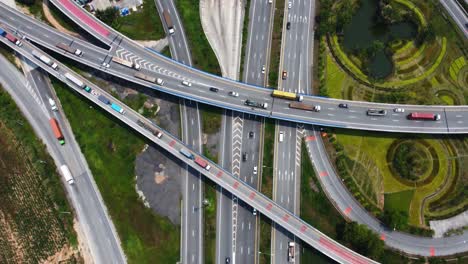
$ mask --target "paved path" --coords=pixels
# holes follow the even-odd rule
[[[430,221],[430,226],[434,231],[434,237],[443,237],[444,233],[452,229],[456,229],[461,228],[465,226],[468,226],[468,210],[466,211],[453,217],[447,219],[434,221]]]
[[[238,80],[239,76],[240,59],[242,44],[242,32],[244,13],[244,1],[240,0],[200,0],[200,13],[202,26],[207,38],[217,57],[220,65],[223,77]]]

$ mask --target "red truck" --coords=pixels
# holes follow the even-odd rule
[[[65,143],[64,137],[62,133],[58,123],[56,119],[55,118],[51,118],[49,121],[51,127],[55,136],[61,145],[64,145]]]
[[[440,114],[427,113],[421,112],[413,112],[408,115],[407,118],[411,120],[424,120],[437,121],[441,119],[441,118]]]
[[[20,41],[14,36],[7,32],[5,37],[11,42],[20,47],[22,46],[22,42]]]
[[[204,168],[209,171],[211,167],[208,163],[208,162],[198,156],[196,156],[194,161],[200,166]]]

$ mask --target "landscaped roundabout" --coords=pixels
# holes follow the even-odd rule
[[[322,32],[319,44],[320,50],[318,57],[319,91],[321,95],[335,98],[392,103],[457,105],[468,104],[468,41],[456,32],[454,25],[443,16],[438,1],[411,0],[384,0],[380,1],[366,0],[340,0],[329,5],[329,12],[320,17]],[[330,129],[325,141],[329,154],[348,189],[367,210],[386,223],[388,214],[396,212],[405,218],[404,224],[393,227],[401,231],[428,236],[433,236],[429,226],[429,220],[449,218],[468,209],[468,136],[435,137],[353,131]]]

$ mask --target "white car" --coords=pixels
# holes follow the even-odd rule
[[[282,131],[280,131],[279,136],[279,142],[283,142],[284,138],[284,132]]]
[[[255,217],[257,215],[257,211],[254,207],[252,213]]]
[[[288,9],[291,9],[292,8],[292,4],[291,0],[288,4]]]
[[[193,84],[187,81],[182,81],[182,83],[184,86],[191,87],[192,85]]]
[[[261,73],[262,71],[262,74],[265,74],[266,69],[264,64],[262,67]]]
[[[164,83],[164,82],[161,78],[157,78],[156,83],[159,85],[163,85]]]
[[[53,111],[57,111],[58,110],[55,102],[52,98],[49,98],[48,101],[51,107],[52,112]]]
[[[107,68],[111,67],[110,66],[108,63],[104,62],[103,61],[102,66],[103,66]]]
[[[396,113],[404,113],[405,111],[405,109],[401,108],[395,108],[394,111]]]
[[[230,91],[228,94],[233,97],[238,97],[239,95],[239,93],[238,92]]]
[[[256,166],[254,166],[253,170],[253,174],[256,175],[258,171],[258,167]]]

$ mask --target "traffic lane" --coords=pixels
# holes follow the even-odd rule
[[[393,132],[447,133],[447,121],[444,115],[444,108],[438,108],[439,111],[433,111],[432,113],[441,114],[441,120],[435,121],[407,120],[407,114],[411,111],[423,111],[428,112],[428,110],[423,108],[416,109],[416,108],[406,110],[406,113],[394,113],[392,109],[387,108],[387,116],[367,116],[366,112],[367,108],[362,107],[349,109],[337,109],[332,106],[324,104],[313,104],[320,105],[322,110],[319,112],[306,111],[297,109],[290,109],[287,101],[283,101],[275,100],[272,117],[288,120],[301,123],[308,123],[329,126],[348,128]],[[466,123],[462,123],[457,126],[466,129]],[[468,120],[468,115],[462,114],[464,120]],[[300,119],[296,118],[300,115]]]
[[[467,37],[468,39],[468,29],[465,24],[468,22],[468,19],[462,9],[455,1],[456,0],[440,0],[440,3],[444,6],[446,10],[455,22],[459,28],[463,33],[466,39]]]
[[[326,151],[321,140],[319,140],[320,134],[318,131],[312,131],[312,137],[306,138],[314,165],[326,192],[331,196],[337,209],[345,216],[361,224],[364,224],[380,235],[387,245],[394,248],[411,254],[429,256],[432,252],[436,255],[448,255],[463,252],[468,250],[468,246],[465,242],[468,241],[468,233],[458,236],[454,236],[443,238],[433,238],[419,237],[395,231],[386,227],[379,221],[365,210],[359,204],[343,185],[340,178],[334,171],[332,166],[326,156]]]
[[[181,25],[177,10],[174,5],[172,0],[155,1],[155,3],[158,8],[157,9],[163,25],[165,29],[167,39],[168,39],[172,57],[175,60],[179,61],[184,64],[188,65],[192,65],[190,53],[188,47],[182,25]],[[163,14],[164,10],[167,10],[170,16],[173,23],[174,34],[169,34],[168,31]]]
[[[193,160],[188,160],[178,151],[183,147],[188,148],[177,139],[167,134],[162,138],[158,138],[140,126],[136,124],[138,119],[146,120],[134,110],[119,102],[126,111],[125,115],[120,114],[105,105],[103,109],[121,121],[128,124],[135,130],[162,147],[179,159],[186,162],[190,166],[195,169],[204,174],[215,182],[245,201],[247,201],[266,216],[279,223],[284,227],[303,239],[307,243],[321,251],[332,258],[341,262],[346,262],[346,258],[353,257],[365,260],[367,263],[369,260],[333,241],[294,215],[289,213],[284,209],[254,189],[235,178],[230,174],[212,162],[208,163],[213,167],[209,171],[195,164]],[[98,100],[96,94],[90,94],[81,89],[77,88],[57,72],[49,68],[45,68],[48,72],[64,82],[78,93],[84,96],[96,104],[103,106],[103,103]],[[91,88],[113,99],[113,97],[92,84]],[[38,60],[28,53],[22,54],[35,63],[39,64]],[[70,71],[65,66],[60,64],[61,72]],[[10,48],[14,47],[12,43],[5,42]],[[75,77],[82,79],[83,78],[75,75]],[[337,250],[342,253],[337,255]],[[31,48],[26,44],[23,46]],[[160,127],[154,126],[162,131]]]
[[[161,55],[148,52],[149,51],[145,51],[143,52],[147,55],[151,55],[156,58],[160,59],[161,63],[168,63],[170,67],[173,64],[177,66],[177,69],[186,69],[187,67],[184,65],[175,63],[175,62]],[[245,86],[247,85],[241,83],[226,79],[219,77],[216,76],[216,79],[219,79],[220,82],[224,82],[230,86]],[[206,73],[203,73],[192,68],[188,68],[191,72],[196,72],[205,76]],[[12,10],[9,10],[16,16],[21,16],[21,14],[16,11]],[[375,108],[376,107],[380,104],[376,103],[367,103],[368,105],[373,104]],[[36,38],[38,33],[38,32],[34,31],[32,31],[27,34],[36,34]],[[121,43],[131,41],[124,38]],[[129,44],[127,44],[130,48],[135,49],[135,47],[134,47]],[[344,100],[340,100],[336,99],[335,101],[337,102],[341,102]],[[251,89],[248,91],[253,91],[258,90],[260,89]],[[2,7],[8,9],[8,7],[3,6],[5,5],[0,4]],[[211,75],[207,75],[208,77],[212,78],[215,76]],[[437,106],[435,106],[428,106],[426,107],[433,108]],[[366,102],[354,102],[357,103],[362,104]],[[265,89],[265,91],[270,91],[269,89]],[[137,50],[141,53],[141,49]],[[36,23],[35,20],[33,20],[33,23]],[[314,100],[320,100],[316,98],[315,98]],[[133,42],[130,44],[135,45]],[[247,87],[243,88],[247,89]],[[399,105],[402,106],[404,105]]]
[[[361,102],[355,102],[352,104],[367,105],[375,106],[377,104],[373,104]],[[306,96],[305,101],[310,100],[313,98],[314,101],[321,101],[321,99],[316,97],[307,97]],[[304,122],[303,120],[293,119],[295,118],[290,118],[288,119],[300,122]],[[426,108],[433,109],[437,109],[437,107],[424,107]],[[425,129],[423,132],[429,132],[430,130]],[[445,130],[439,130],[441,131],[436,131],[440,133],[444,131]],[[265,96],[265,91],[263,91],[263,95]],[[374,127],[374,129],[378,129],[378,125],[377,127]],[[107,69],[108,72],[111,72],[111,70]],[[258,91],[261,89],[256,89],[254,90]],[[333,102],[333,100],[329,100],[331,101],[327,103]],[[395,131],[398,129],[394,129],[391,131]],[[238,106],[237,108],[233,108],[235,109],[239,109]],[[206,101],[202,101],[208,103],[210,103]],[[315,121],[318,122],[320,122],[320,120]],[[353,127],[352,125],[348,127]],[[392,125],[395,126],[396,126],[396,124]],[[404,128],[403,131],[406,131]],[[259,114],[262,115],[262,113]],[[323,97],[322,100],[323,102]],[[280,101],[282,100],[277,100]],[[398,105],[393,105],[396,106]]]
[[[271,5],[266,1],[251,1],[249,19],[249,27],[247,51],[245,57],[246,61],[243,82],[263,86],[265,80],[268,66],[266,62],[268,60],[266,52],[270,41],[269,36],[269,32],[271,9]],[[265,67],[265,73],[262,73],[262,67]]]
[[[233,198],[232,194],[228,192],[218,185],[217,188],[217,202],[216,245],[216,255],[217,263],[222,263],[228,257],[232,259],[233,246],[232,235],[232,214]],[[230,140],[225,139],[232,139],[232,111],[224,110],[222,118],[222,123],[220,155],[220,166],[227,171],[232,171],[232,145]]]
[[[382,130],[400,132],[412,132],[435,133],[447,133],[446,128],[434,128],[438,124],[444,125],[444,120],[433,122],[411,121],[404,118],[405,126],[397,123],[393,123],[388,125],[379,125],[381,124],[372,125],[368,124],[369,119],[363,121],[358,119],[358,122],[346,121],[338,120],[349,116],[341,115],[333,118],[332,122],[326,119],[317,117],[324,114],[326,105],[321,113],[317,113],[309,118],[305,118],[302,116],[298,120],[297,116],[303,114],[301,110],[291,109],[287,106],[288,101],[276,99],[275,109],[279,105],[283,104],[283,108],[278,110],[285,112],[280,114],[274,110],[272,117],[285,119],[293,121],[319,124],[335,126],[341,126],[351,128],[360,128],[365,124],[365,129],[372,130]],[[141,80],[137,80],[128,76],[128,77],[136,80],[134,82],[172,94],[184,97],[184,96],[194,98],[199,101],[214,105],[213,101],[208,101],[205,99],[208,95],[210,98],[213,94],[217,95],[219,93],[208,92],[204,89],[190,89],[190,91],[183,91],[184,87],[181,83],[176,86],[181,90],[168,90],[166,86],[161,87],[153,85]],[[239,103],[231,103],[228,107],[235,109],[243,109],[240,111],[255,113],[264,116],[270,116],[269,110],[254,108],[249,108],[243,104],[247,98],[243,97],[233,97],[226,95],[220,95],[221,98],[228,98],[232,100],[237,100],[241,99],[241,105],[239,108]],[[117,76],[120,74],[112,68],[106,70]],[[384,118],[377,118],[371,117],[371,122],[379,122]],[[263,100],[271,103],[272,98],[268,97]],[[349,120],[358,117],[350,114]],[[333,113],[328,113],[329,118],[336,115]],[[328,108],[331,111],[336,110],[332,106]],[[298,112],[292,115],[287,112]],[[317,100],[322,100],[324,99],[313,97]],[[201,95],[195,96],[196,91]],[[135,71],[127,68],[126,71]],[[394,119],[393,122],[398,122],[398,119]],[[311,99],[305,97],[305,101]],[[357,111],[349,109],[345,111]],[[121,66],[122,68],[125,66],[117,65],[117,67]],[[419,126],[414,125],[420,123]],[[7,41],[2,38],[2,41]],[[418,107],[423,109],[425,107]]]
[[[87,228],[90,226],[98,227],[97,233],[90,229],[86,230],[85,234],[88,238],[93,256],[95,260],[110,260],[114,263],[123,263],[123,259],[119,258],[124,253],[118,252],[119,245],[115,243],[112,231],[107,228],[101,220],[107,218],[103,215],[103,211],[98,210],[95,206],[96,204],[95,193],[91,192],[88,184],[81,182],[86,181],[87,177],[81,177],[82,172],[79,161],[72,153],[77,151],[73,149],[70,139],[65,146],[59,146],[56,140],[49,131],[48,121],[49,117],[47,111],[39,110],[41,105],[32,99],[32,96],[24,86],[23,89],[16,89],[12,90],[24,101],[25,100],[27,104],[25,116],[31,115],[31,122],[32,126],[38,128],[39,132],[45,140],[51,153],[60,164],[67,164],[74,173],[76,182],[75,186],[72,187],[65,183],[64,185],[70,192],[70,198],[75,200],[74,206],[78,211],[77,216],[80,220],[82,228]],[[61,129],[67,140],[73,137],[69,134],[69,130],[64,127]],[[87,195],[81,197],[75,188],[80,188],[81,192],[87,192]],[[15,83],[15,87],[20,87],[24,84],[18,85],[17,76],[10,76],[16,79]],[[86,209],[84,213],[81,204]],[[89,234],[94,234],[90,238]],[[84,216],[92,216],[90,217],[82,217]]]
[[[253,210],[251,206],[240,200],[238,200],[237,221],[236,251],[236,263],[255,263],[256,251],[255,239],[256,235],[256,216],[253,215]]]
[[[258,187],[258,172],[260,171],[258,168],[260,160],[259,153],[260,138],[259,137],[261,124],[254,116],[244,115],[242,143],[242,152],[247,152],[247,160],[242,163],[240,169],[240,179],[257,190]],[[257,232],[256,218],[253,214],[253,208],[244,202],[240,202],[238,207],[237,222],[238,224],[236,241],[236,263],[254,263],[256,255],[256,245],[255,240]],[[249,137],[251,132],[253,132],[253,136]],[[257,167],[256,171],[253,167]]]

